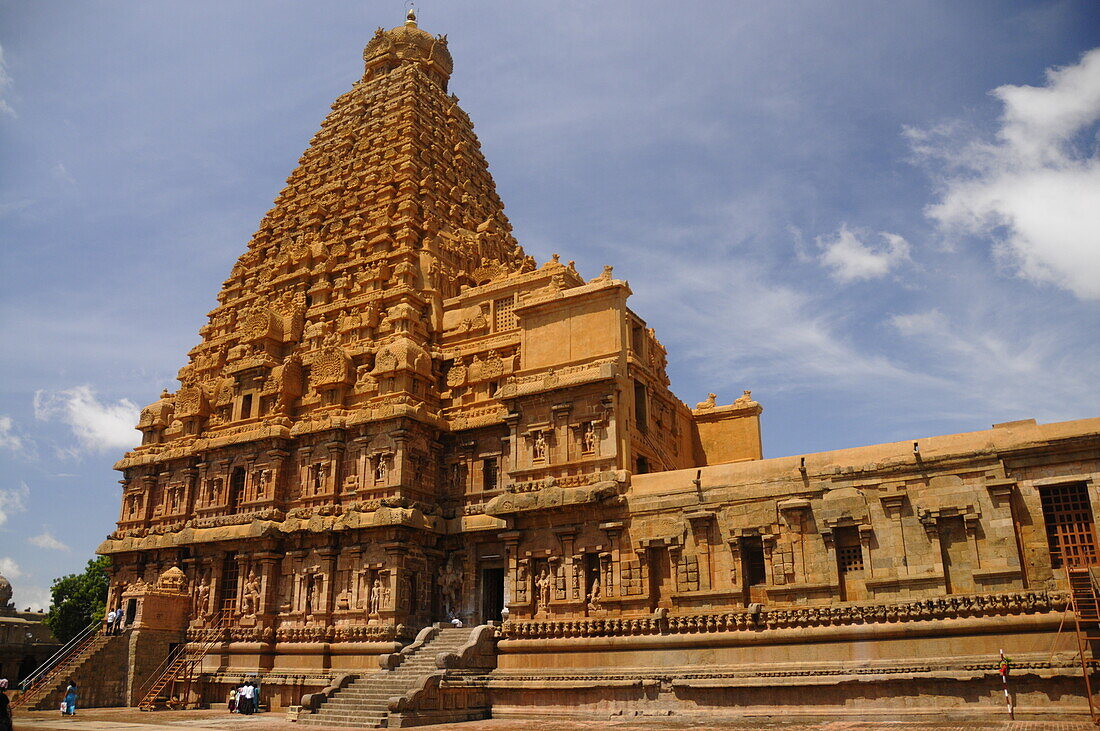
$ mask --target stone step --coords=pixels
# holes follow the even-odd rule
[[[356,722],[363,725],[370,725],[382,722],[388,717],[388,714],[367,714],[345,713],[327,715],[321,714],[310,718],[315,718],[324,723],[341,722]]]

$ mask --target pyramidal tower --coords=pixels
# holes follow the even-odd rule
[[[179,642],[178,633],[225,625],[228,669],[267,673],[266,687],[280,688],[279,670],[309,670],[312,684],[323,687],[334,668],[366,668],[431,622],[456,617],[475,622],[539,614],[551,574],[565,611],[584,616],[594,581],[604,596],[637,590],[631,602],[645,604],[636,555],[629,582],[601,559],[574,557],[577,526],[624,520],[630,475],[760,457],[758,406],[747,394],[726,407],[711,398],[692,411],[669,391],[664,348],[626,303],[631,289],[608,268],[590,280],[556,255],[540,267],[517,245],[469,119],[448,90],[453,65],[446,38],[420,30],[412,12],[401,27],[377,31],[364,50],[364,75],[334,105],[222,287],[201,337],[178,374],[179,386],[140,412],[141,444],[117,463],[124,494],[117,528],[99,548],[113,559],[110,605],[123,606],[151,644]],[[187,594],[185,609],[141,611],[179,590]],[[521,527],[526,519],[539,524],[537,558]],[[287,703],[303,688],[300,675],[287,682]],[[548,535],[569,560],[550,562]]]

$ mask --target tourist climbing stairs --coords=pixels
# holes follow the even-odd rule
[[[34,709],[53,691],[64,685],[80,665],[90,658],[113,638],[104,631],[102,621],[94,621],[69,641],[30,675],[19,682],[23,692],[11,701],[11,708]]]
[[[471,637],[472,628],[441,628],[431,640],[404,656],[403,662],[392,670],[383,670],[360,676],[326,700],[317,711],[301,719],[303,723],[311,725],[379,728],[387,726],[390,700],[403,695],[414,689],[422,677],[437,671],[436,659],[439,654],[457,652]]]
[[[1075,623],[1079,654],[1091,718],[1095,724],[1100,725],[1100,710],[1096,706],[1093,696],[1093,671],[1100,666],[1100,594],[1097,589],[1097,582],[1100,566],[1087,566],[1071,567],[1067,569],[1071,592],[1071,600]]]
[[[181,645],[168,655],[158,668],[151,674],[150,679],[142,692],[143,696],[139,704],[140,711],[149,711],[181,705],[185,703],[191,687],[206,655],[223,641],[225,625],[225,613],[218,613],[198,633],[197,637]]]

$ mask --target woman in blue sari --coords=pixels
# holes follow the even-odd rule
[[[77,686],[74,680],[70,679],[66,688],[65,701],[65,715],[75,715],[77,699]]]

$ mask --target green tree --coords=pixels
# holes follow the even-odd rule
[[[78,634],[94,620],[99,622],[104,616],[109,584],[107,570],[110,565],[110,558],[102,556],[89,561],[83,573],[69,575],[56,579],[51,586],[52,603],[44,622],[61,642],[66,642]]]

